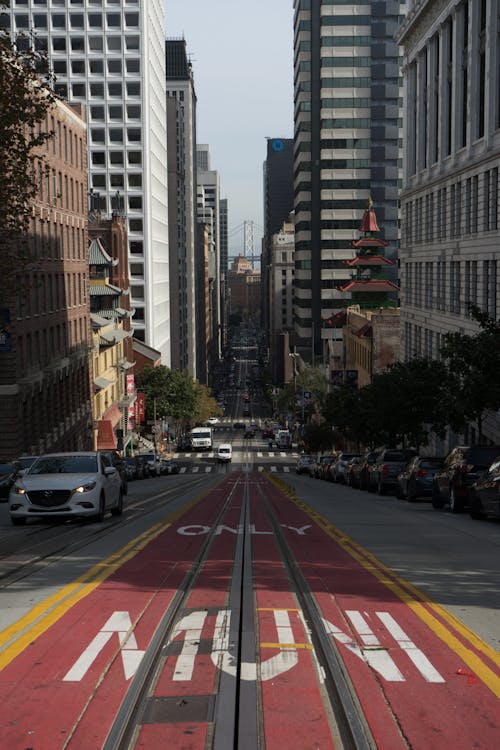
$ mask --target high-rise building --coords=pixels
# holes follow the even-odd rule
[[[210,169],[210,157],[209,146],[205,144],[197,144],[197,203],[198,221],[208,226],[209,238],[209,276],[212,317],[211,334],[212,350],[209,354],[209,359],[212,369],[219,360],[221,355],[221,295],[220,244],[220,198],[219,175],[217,171]]]
[[[399,48],[393,37],[397,29],[403,4],[394,0],[351,4],[325,3],[320,0],[295,0],[295,149],[294,172],[295,215],[295,295],[294,312],[297,349],[306,360],[321,361],[327,350],[327,342],[341,335],[341,330],[325,326],[324,321],[348,303],[348,294],[340,290],[350,275],[343,261],[354,257],[350,242],[354,238],[369,197],[373,199],[391,251],[398,253],[398,191],[400,144],[400,83]]]
[[[294,142],[292,138],[267,138],[267,144],[266,159],[263,166],[264,226],[264,233],[262,249],[263,256],[261,265],[263,290],[261,315],[262,327],[267,334],[270,343],[272,344],[270,298],[272,286],[269,274],[272,257],[271,247],[274,235],[279,233],[293,210],[294,200],[293,166]],[[271,345],[270,349],[271,359],[273,354]]]
[[[37,47],[46,49],[50,65],[56,76],[55,89],[60,96],[72,103],[83,103],[87,107],[89,188],[103,213],[110,215],[113,209],[123,210],[127,218],[131,292],[134,315],[134,336],[161,351],[163,364],[170,364],[170,328],[168,255],[165,69],[165,16],[163,0],[121,0],[115,1],[75,0],[26,0],[9,9],[12,38],[22,45],[29,44],[28,30],[35,32]]]
[[[500,163],[500,19],[498,2],[457,2],[449,0],[440,4],[438,13],[428,13],[426,6],[413,1],[397,35],[404,49],[405,91],[405,146],[403,187],[401,197],[402,226],[401,269],[402,295],[401,308],[402,348],[405,360],[415,356],[438,357],[445,333],[456,332],[475,335],[480,328],[469,314],[469,304],[474,305],[496,320],[500,309],[500,288],[498,250],[500,220],[499,183]],[[466,439],[473,441],[485,439],[500,443],[500,420],[496,411],[485,414],[480,436],[472,425]]]
[[[189,372],[193,377],[197,376],[196,356],[201,332],[196,329],[196,276],[204,267],[203,260],[196,257],[196,238],[197,220],[196,197],[196,100],[192,67],[188,58],[185,39],[167,39],[166,44],[168,166],[169,208],[170,303],[172,368]]]
[[[220,207],[219,215],[220,241],[219,239],[220,253],[220,265],[221,275],[227,274],[228,268],[228,202],[227,198],[221,198],[219,203]]]

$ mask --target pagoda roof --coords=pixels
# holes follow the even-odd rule
[[[361,256],[357,256],[353,259],[343,261],[344,264],[350,266],[371,266],[394,265],[395,262],[384,257],[379,255],[363,255]]]
[[[361,292],[392,292],[399,291],[399,286],[388,280],[380,279],[372,279],[368,280],[354,280],[339,288],[340,291]]]
[[[333,313],[327,318],[323,318],[322,323],[327,326],[334,327],[340,327],[346,324],[347,318],[347,309],[342,309],[335,313]]]
[[[89,265],[106,265],[117,266],[119,262],[118,259],[114,259],[109,255],[104,247],[100,238],[96,238],[91,241],[89,249]]]
[[[351,241],[351,245],[354,247],[384,247],[390,244],[388,242],[376,237],[363,237],[359,239]]]

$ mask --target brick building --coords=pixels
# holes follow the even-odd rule
[[[86,128],[82,106],[70,106],[60,100],[48,113],[40,127],[55,134],[43,147],[34,166],[34,176],[40,188],[33,209],[31,230],[28,237],[33,263],[20,269],[15,286],[5,300],[1,311],[2,325],[5,331],[0,352],[0,458],[7,459],[23,453],[89,449],[92,443],[92,421],[90,395],[89,350],[90,340],[88,280]]]

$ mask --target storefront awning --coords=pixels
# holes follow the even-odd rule
[[[104,377],[101,376],[99,377],[94,378],[94,385],[99,389],[104,389],[108,387],[113,384],[114,381],[108,379]]]

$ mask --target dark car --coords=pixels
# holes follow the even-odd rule
[[[475,445],[471,446],[457,446],[445,458],[441,471],[436,473],[433,480],[432,497],[433,508],[440,509],[448,502],[452,513],[458,513],[470,506],[471,488],[474,483],[479,481],[500,454],[500,447],[492,445]]]
[[[124,460],[125,468],[127,475],[127,480],[132,481],[141,479],[144,477],[144,473],[142,461],[139,460],[138,457],[133,456],[129,456]]]
[[[342,483],[346,483],[346,478],[345,473],[347,465],[350,460],[354,458],[360,458],[360,454],[353,453],[341,452],[337,457],[333,465],[330,470],[330,476],[332,481]]]
[[[12,486],[18,476],[18,471],[14,463],[0,463],[0,498],[8,498]]]
[[[432,497],[432,488],[434,475],[442,468],[443,462],[443,458],[429,456],[425,457],[417,456],[409,461],[397,478],[396,497],[405,499],[412,503],[421,497]]]
[[[160,474],[163,475],[178,474],[180,471],[180,467],[178,463],[174,459],[170,458],[165,458],[160,460]]]
[[[362,456],[359,463],[353,466],[351,472],[351,487],[357,487],[362,490],[368,490],[368,473],[369,469],[376,459],[377,455],[375,451],[369,451]]]
[[[358,467],[362,460],[362,456],[360,455],[352,458],[347,462],[344,473],[346,486],[347,485],[352,487],[357,486],[357,482],[358,478],[355,472],[355,468]]]
[[[146,476],[155,477],[160,477],[160,462],[158,456],[153,452],[148,452],[150,453],[139,454],[139,458],[142,459],[147,467],[147,472]]]
[[[401,471],[412,457],[417,457],[417,452],[413,449],[383,448],[376,455],[375,461],[370,466],[368,470],[368,491],[376,491],[381,495],[385,494],[389,489],[395,491],[397,487],[397,477]]]
[[[244,422],[234,422],[233,424],[233,428],[236,429],[246,429],[246,423]]]
[[[500,454],[493,462],[481,479],[474,483],[471,489],[470,496],[470,514],[472,518],[479,519],[489,517],[500,518]]]
[[[310,467],[315,461],[314,457],[308,454],[304,454],[299,457],[296,466],[295,470],[297,474],[310,474]]]
[[[124,459],[120,456],[118,452],[111,450],[107,451],[98,451],[102,454],[107,458],[111,466],[114,466],[120,475],[121,481],[122,494],[126,495],[128,491],[128,477],[125,463]]]

